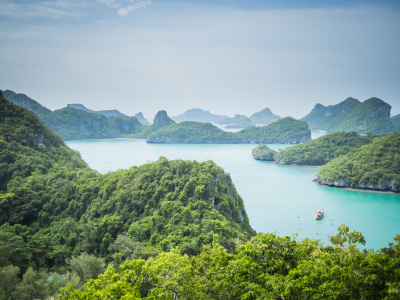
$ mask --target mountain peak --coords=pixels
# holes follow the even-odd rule
[[[166,112],[167,111],[161,110],[156,115],[153,124],[160,125],[165,125],[174,124],[175,122],[171,119],[168,116]]]
[[[281,118],[280,116],[273,114],[269,108],[264,108],[264,109],[260,111],[255,113],[249,117],[254,123],[259,124],[268,124]]]
[[[136,117],[142,125],[150,125],[150,124],[147,120],[146,118],[145,120],[143,113],[141,112],[137,113],[136,113],[134,117]]]
[[[4,98],[4,97],[1,90],[0,91],[0,98]]]

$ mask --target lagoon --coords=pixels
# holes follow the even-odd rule
[[[257,161],[252,158],[251,151],[255,146],[251,144],[202,144],[198,145],[178,144],[148,144],[142,140],[116,139],[106,139],[102,140],[90,140],[68,141],[68,146],[80,152],[83,159],[94,169],[103,174],[108,172],[140,165],[150,161],[154,161],[163,156],[171,160],[178,159],[203,161],[212,160],[230,174],[236,189],[244,201],[246,210],[249,217],[251,226],[258,232],[276,232],[281,235],[291,235],[296,232],[299,239],[306,237],[320,239],[323,243],[328,243],[328,235],[336,234],[336,229],[342,224],[348,225],[351,230],[357,230],[363,233],[367,242],[365,247],[377,249],[386,246],[400,231],[400,194],[359,190],[331,188],[317,185],[312,181],[318,171],[318,167],[281,166],[268,162]],[[318,209],[325,209],[325,216],[320,222],[314,219],[315,214]],[[283,149],[290,145],[267,145],[274,150]]]

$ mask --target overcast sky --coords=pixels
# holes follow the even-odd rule
[[[140,111],[151,121],[158,110],[165,109],[171,117],[191,108],[202,108],[216,114],[234,115],[238,113],[248,115],[267,107],[280,116],[304,117],[318,102],[324,105],[336,104],[350,96],[363,101],[371,97],[378,97],[392,105],[392,115],[400,113],[400,1],[336,0],[301,1],[231,0],[196,1],[140,0],[0,0],[0,88],[26,94],[52,110],[64,107],[69,103],[80,103],[92,109],[117,109],[131,116]]]

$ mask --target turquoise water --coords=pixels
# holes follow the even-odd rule
[[[357,230],[363,233],[367,242],[366,247],[376,249],[386,246],[400,230],[400,195],[392,193],[374,192],[346,189],[341,189],[319,186],[312,182],[317,172],[318,167],[305,167],[279,166],[269,162],[255,161],[250,154],[255,145],[248,144],[234,145],[185,145],[163,144],[148,144],[144,141],[136,140],[108,139],[110,140],[91,140],[71,141],[67,142],[68,146],[79,151],[90,167],[102,173],[123,169],[157,160],[161,155],[171,159],[187,159],[201,161],[212,160],[230,174],[234,184],[244,201],[251,225],[257,232],[276,232],[282,235],[290,235],[297,232],[299,238],[307,237],[321,239],[324,243],[328,242],[328,235],[336,234],[336,229],[342,224],[348,225],[351,230]],[[317,209],[325,209],[325,217],[319,222],[314,219]],[[273,150],[284,149],[289,145],[269,145]]]

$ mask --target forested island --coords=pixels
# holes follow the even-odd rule
[[[314,140],[309,141],[302,144],[287,148],[278,152],[271,149],[266,145],[262,144],[254,148],[252,152],[253,156],[258,160],[274,161],[276,163],[282,165],[303,165],[318,166],[323,165],[335,158],[345,154],[366,144],[370,143],[375,136],[374,135],[362,136],[354,132],[340,132],[336,133],[331,133]]]
[[[278,143],[282,144],[287,143],[301,143],[311,140],[311,134],[306,122],[296,120],[290,117],[286,117],[270,124],[266,126],[246,128],[238,132],[233,133],[224,131],[209,123],[187,122],[182,122],[177,124],[173,124],[161,128],[147,136],[147,143],[187,143],[191,144],[204,143]]]
[[[53,111],[42,106],[37,102],[23,94],[17,94],[11,91],[5,91],[5,98],[19,106],[27,108],[38,116],[40,120],[56,133],[60,135],[64,141],[70,140],[83,139],[126,138],[145,139],[150,143],[301,143],[311,139],[311,133],[306,123],[289,117],[282,119],[280,123],[259,127],[247,128],[236,133],[226,132],[211,124],[198,122],[181,122],[177,124],[169,117],[165,111],[160,111],[156,116],[153,124],[147,126],[140,123],[139,119],[142,119],[143,115],[137,117],[119,116],[111,116],[107,117],[95,111],[79,108],[68,107]]]
[[[368,144],[352,151],[344,155],[334,159],[320,168],[317,176],[317,180],[319,184],[338,187],[347,187],[363,189],[386,190],[395,192],[399,192],[400,182],[400,133],[392,133],[394,134],[376,137]]]
[[[181,160],[170,161],[165,158],[141,166],[102,175],[90,169],[77,152],[68,148],[59,136],[46,127],[35,114],[3,99],[0,91],[0,278],[0,298],[10,300],[49,299],[58,295],[59,299],[266,299],[299,299],[328,298],[355,299],[362,295],[367,299],[396,299],[400,291],[400,236],[395,237],[396,243],[378,251],[368,250],[360,251],[356,245],[366,243],[362,234],[343,225],[338,228],[338,234],[330,237],[331,245],[320,244],[318,240],[297,240],[293,237],[281,237],[272,233],[255,234],[249,223],[242,199],[238,194],[228,174],[211,161],[201,163]],[[164,113],[159,112],[158,126],[165,122]]]
[[[350,97],[336,105],[331,105],[326,107],[320,104],[316,104],[313,110],[306,116],[301,119],[307,122],[311,130],[322,130],[330,132],[353,131],[359,133],[366,134],[370,132],[374,134],[388,134],[400,131],[400,127],[398,125],[391,121],[390,116],[391,106],[385,102],[378,98],[371,98],[363,102]]]

